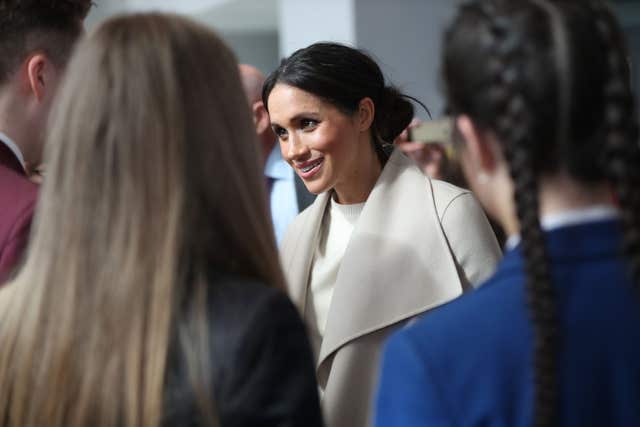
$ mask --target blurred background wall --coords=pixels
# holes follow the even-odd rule
[[[87,22],[89,30],[113,14],[152,10],[166,11],[185,14],[216,29],[236,53],[240,62],[251,63],[267,74],[276,68],[281,58],[300,48],[317,41],[337,41],[365,49],[379,62],[387,78],[404,91],[422,101],[437,118],[442,112],[443,105],[440,93],[438,76],[441,36],[456,8],[464,0],[203,0],[96,0]],[[634,83],[640,95],[640,0],[617,0],[611,2],[626,30],[632,53]],[[418,116],[425,117],[427,113],[417,108]]]

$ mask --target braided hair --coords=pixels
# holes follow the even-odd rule
[[[538,185],[541,175],[562,172],[583,183],[609,182],[615,187],[625,226],[625,248],[631,264],[635,283],[640,283],[640,206],[638,160],[637,128],[622,34],[612,15],[600,0],[583,1],[575,0],[476,0],[464,6],[446,34],[443,67],[446,93],[450,111],[455,115],[464,114],[470,117],[479,128],[493,132],[501,145],[514,185],[514,198],[520,229],[525,270],[527,303],[533,327],[534,426],[558,425],[558,354],[559,350],[558,311],[550,264],[539,219]],[[592,49],[577,48],[588,44]]]
[[[606,173],[615,190],[622,214],[622,219],[625,227],[624,250],[630,261],[631,273],[636,287],[640,286],[640,214],[640,168],[640,147],[637,142],[638,138],[637,114],[632,93],[624,39],[611,12],[599,1],[591,1],[590,5],[595,16],[597,29],[608,46],[606,51],[608,68],[604,99],[604,106],[606,149]]]

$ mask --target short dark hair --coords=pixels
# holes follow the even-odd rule
[[[386,85],[383,74],[378,65],[370,56],[359,50],[345,45],[324,42],[313,44],[297,51],[282,61],[281,65],[267,78],[263,87],[262,97],[264,104],[268,109],[268,98],[275,85],[280,82],[292,86],[319,97],[337,108],[346,114],[353,114],[358,108],[359,102],[366,97],[371,98],[375,106],[375,115],[372,127],[373,142],[378,154],[382,156],[380,143],[391,143],[408,125],[413,117],[413,106],[410,101],[414,99],[399,92],[396,88]]]
[[[41,50],[49,56],[56,65],[63,65],[68,57],[76,40],[82,32],[82,22],[87,15],[92,4],[92,0],[0,0],[0,85],[4,82],[15,70],[31,51]]]

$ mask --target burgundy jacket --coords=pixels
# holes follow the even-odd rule
[[[30,228],[38,191],[37,185],[29,181],[21,164],[14,154],[4,142],[0,141],[0,284],[4,283],[10,276],[14,269],[21,260],[29,237]]]

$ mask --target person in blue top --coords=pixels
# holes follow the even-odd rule
[[[640,146],[626,50],[620,27],[602,0],[475,0],[461,7],[444,40],[443,77],[449,109],[455,121],[465,175],[487,211],[502,224],[509,236],[508,251],[493,277],[475,291],[440,308],[392,336],[385,347],[376,404],[375,426],[400,426],[640,426],[640,224]]]

